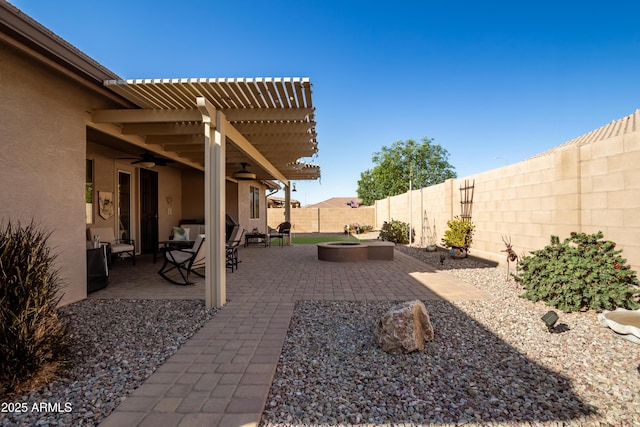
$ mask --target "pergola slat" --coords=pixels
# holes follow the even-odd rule
[[[226,121],[237,133],[230,133],[243,140],[243,149],[236,152],[234,144],[226,143],[229,156],[226,167],[228,175],[237,169],[237,163],[244,162],[262,171],[256,171],[261,179],[274,179],[273,173],[284,179],[314,179],[319,177],[319,168],[310,168],[303,174],[287,165],[300,161],[303,157],[312,157],[317,153],[318,145],[316,138],[313,106],[311,102],[310,80],[306,78],[239,78],[235,79],[213,78],[197,79],[168,79],[113,81],[104,82],[112,90],[140,107],[140,109],[95,111],[93,115],[94,123],[111,123],[120,128],[123,135],[138,135],[144,138],[145,144],[158,155],[181,159],[192,159],[191,163],[202,163],[203,156],[198,151],[198,146],[203,130],[202,116],[196,111],[195,98],[202,97],[207,99],[211,106],[225,115]],[[247,157],[247,153],[254,153],[254,149],[264,157],[259,162]]]

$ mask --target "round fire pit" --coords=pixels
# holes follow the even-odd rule
[[[318,250],[318,260],[337,262],[355,262],[368,260],[368,246],[357,242],[328,242],[317,244]]]

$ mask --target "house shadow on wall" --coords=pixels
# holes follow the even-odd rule
[[[370,425],[461,423],[502,423],[561,422],[596,414],[595,408],[586,404],[573,392],[570,379],[532,361],[449,302],[425,301],[435,332],[435,339],[427,344],[426,351],[400,355],[390,355],[381,350],[375,340],[374,331],[376,322],[395,302],[354,302],[298,301],[263,416],[263,423],[309,425],[339,425],[364,423]],[[313,396],[318,405],[309,405],[309,396]],[[289,408],[298,409],[294,414]]]

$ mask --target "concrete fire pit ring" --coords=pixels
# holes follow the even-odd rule
[[[327,242],[317,244],[318,250],[318,260],[337,262],[351,262],[368,261],[368,246],[357,242]]]
[[[394,254],[395,244],[391,242],[381,241],[359,242],[348,242],[341,241],[337,242],[329,242],[317,244],[318,250],[318,260],[337,262],[354,262],[372,260],[394,260]]]

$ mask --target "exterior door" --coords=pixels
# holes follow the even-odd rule
[[[157,172],[146,169],[140,169],[141,219],[141,238],[140,247],[142,253],[153,253],[158,244],[158,177]]]
[[[132,193],[131,195],[132,186],[131,173],[124,171],[118,171],[118,216],[117,239],[133,239],[131,227],[132,221]]]

